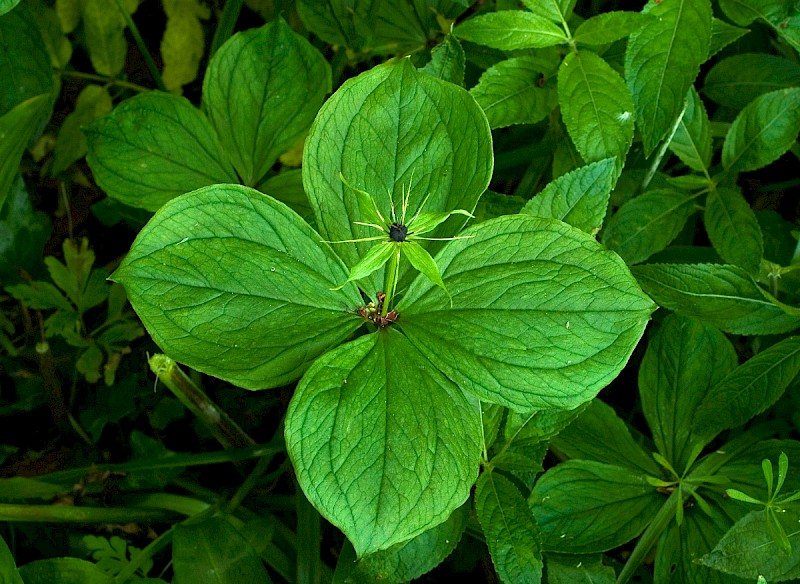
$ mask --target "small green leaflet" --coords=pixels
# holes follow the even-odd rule
[[[557,45],[567,40],[564,30],[546,18],[526,11],[510,10],[503,11],[476,16],[456,26],[453,32],[458,38],[505,51],[523,49],[542,48]]]

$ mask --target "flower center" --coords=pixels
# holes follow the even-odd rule
[[[392,223],[389,228],[389,237],[392,241],[397,242],[401,242],[405,241],[408,231],[408,227],[405,225],[397,223]]]

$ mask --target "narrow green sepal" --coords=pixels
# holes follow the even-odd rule
[[[366,223],[381,225],[388,223],[378,209],[377,205],[371,195],[364,191],[356,188],[349,184],[342,173],[340,173],[340,179],[345,186],[355,193],[357,200],[361,219]]]
[[[351,281],[356,281],[365,278],[382,267],[390,258],[394,250],[395,243],[389,242],[384,242],[380,244],[372,247],[364,256],[364,257],[351,268],[349,277],[343,284],[330,290],[338,290],[342,288]]]
[[[409,233],[416,235],[427,233],[431,231],[446,220],[452,215],[457,214],[472,218],[475,216],[464,210],[455,210],[448,212],[418,213],[408,224]]]
[[[406,241],[401,244],[401,249],[413,267],[427,277],[430,281],[444,290],[450,300],[451,307],[452,305],[452,298],[443,281],[438,267],[434,260],[428,252],[418,244],[412,241]]]

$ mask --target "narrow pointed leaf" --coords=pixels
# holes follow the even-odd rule
[[[421,213],[415,216],[413,220],[408,225],[409,233],[416,235],[421,235],[426,234],[432,231],[452,215],[460,215],[468,217],[473,217],[469,212],[462,210],[436,213]]]
[[[712,33],[709,51],[709,58],[716,54],[724,48],[749,32],[749,29],[740,28],[732,25],[723,20],[714,17],[712,20]]]
[[[557,94],[553,82],[540,85],[540,80],[544,81],[543,68],[537,60],[531,57],[516,57],[498,63],[487,69],[481,76],[479,83],[469,91],[487,115],[491,128],[500,128],[515,124],[535,123],[545,118],[557,105]]]
[[[667,247],[683,228],[688,218],[696,209],[694,202],[695,196],[684,192],[664,189],[651,191],[637,197],[624,204],[610,219],[603,233],[603,243],[610,249],[622,256],[628,264],[635,264],[645,260],[655,253]]]
[[[709,238],[719,255],[729,263],[739,266],[755,277],[759,275],[764,249],[762,232],[755,214],[740,192],[736,189],[721,187],[711,191],[707,196],[704,222]]]
[[[264,177],[280,155],[290,148],[308,129],[331,86],[330,67],[322,54],[303,38],[293,32],[283,19],[279,18],[265,26],[236,34],[212,58],[204,79],[203,92],[203,106],[225,149],[245,184],[254,185]]]
[[[712,9],[710,0],[663,0],[662,2],[649,4],[647,14],[653,17],[637,32],[632,35],[628,42],[625,61],[625,76],[635,104],[637,125],[641,131],[646,155],[650,154],[671,128],[683,108],[684,97],[698,74],[700,66],[708,57],[711,37],[712,21]]]
[[[593,235],[602,225],[608,205],[609,197],[617,176],[615,159],[606,159],[577,169],[559,177],[549,184],[523,207],[521,212],[540,217],[560,220]]]
[[[649,344],[639,371],[639,387],[643,411],[653,435],[656,446],[677,472],[681,473],[685,470],[693,449],[706,441],[702,437],[693,432],[693,424],[698,408],[711,388],[734,369],[738,364],[736,352],[727,337],[717,329],[694,320],[670,314],[663,322]]]
[[[709,119],[701,99],[693,87],[688,91],[686,109],[669,146],[670,150],[678,156],[684,164],[699,172],[707,172],[710,165],[712,150],[712,145]]]
[[[634,108],[630,93],[621,77],[600,57],[588,50],[576,54],[571,52],[560,65],[558,76],[558,87],[559,101],[565,125],[578,151],[588,163],[615,156],[620,169],[633,139],[634,121]]]
[[[475,502],[478,518],[481,524],[497,575],[503,583],[536,584],[541,583],[542,567],[541,544],[535,520],[524,498],[517,487],[510,481],[501,475],[489,471],[482,474],[476,483]]]
[[[347,217],[356,220],[358,206],[355,195],[338,180],[340,172],[355,187],[373,195],[383,215],[390,218],[389,192],[396,208],[400,208],[403,189],[412,184],[408,209],[415,212],[427,195],[426,212],[444,212],[458,209],[473,210],[490,179],[493,165],[491,132],[483,112],[466,90],[417,70],[406,58],[376,67],[344,84],[323,106],[307,138],[304,152],[303,179],[321,234],[328,241],[344,241],[374,235],[370,230],[341,219]],[[368,251],[369,243],[337,244],[336,251],[348,266],[352,266]],[[453,216],[431,233],[431,237],[448,237],[456,234],[464,224],[465,217]],[[383,288],[382,276],[377,272],[363,286],[369,295]]]
[[[756,415],[764,411],[781,396],[800,370],[800,337],[791,337],[781,341],[753,357],[730,373],[706,394],[694,417],[693,430],[696,434],[711,438],[723,430],[740,426]]]
[[[349,342],[317,359],[298,386],[286,417],[286,444],[302,489],[321,514],[344,532],[353,544],[359,557],[381,550],[416,536],[446,520],[467,498],[477,475],[480,453],[480,419],[477,400],[467,399],[458,387],[441,374],[405,337],[391,328]]]
[[[723,145],[722,158],[723,166],[730,171],[743,172],[761,168],[776,160],[794,144],[800,131],[800,110],[797,106],[800,101],[800,88],[791,88],[765,94],[755,99],[736,117],[727,134]]]
[[[640,534],[655,516],[665,499],[646,481],[644,476],[629,469],[592,461],[580,460],[570,460],[553,468],[543,475],[536,484],[528,500],[541,532],[543,550],[561,553],[593,553],[609,550],[626,543]]]
[[[464,85],[465,64],[466,60],[464,51],[456,37],[452,34],[447,34],[440,44],[433,48],[431,52],[431,60],[421,70],[439,79],[453,83],[460,86]]]
[[[172,198],[201,187],[218,183],[237,183],[238,179],[222,148],[216,135],[204,115],[184,98],[160,92],[152,92],[134,97],[117,106],[112,113],[99,119],[85,128],[89,150],[87,161],[98,184],[109,196],[128,205],[155,211]]]
[[[446,288],[442,280],[440,272],[435,262],[428,252],[415,242],[411,241],[407,241],[402,244],[402,251],[413,267],[421,273],[436,285],[445,290]]]
[[[715,326],[726,332],[751,335],[784,333],[800,327],[800,317],[787,314],[765,297],[761,290],[748,274],[736,266],[711,264],[650,264],[634,267],[632,271],[643,288],[659,305],[681,314]]]
[[[619,257],[604,250],[591,236],[560,222],[515,214],[487,221],[463,232],[471,238],[451,241],[435,258],[452,299],[423,276],[419,275],[397,307],[403,332],[451,379],[483,400],[524,411],[553,408],[570,409],[591,398],[619,372],[642,333],[654,304],[642,294]]]
[[[505,10],[497,12],[476,16],[456,26],[453,32],[458,38],[505,51],[522,49],[542,48],[557,45],[567,40],[564,30],[546,18],[530,12],[517,10]]]
[[[778,56],[764,53],[747,53],[729,57],[718,62],[705,76],[702,92],[716,103],[741,110],[757,97],[769,92],[800,85],[800,64]]]
[[[397,251],[397,244],[390,242],[381,242],[371,248],[358,263],[351,268],[350,273],[345,283],[335,289],[340,289],[347,283],[360,280],[367,277],[381,268]]]
[[[4,540],[0,537],[0,580],[8,584],[24,584],[23,581],[18,572],[12,554]]]
[[[129,253],[112,278],[125,286],[129,298],[151,336],[170,357],[191,367],[250,389],[274,387],[297,379],[315,357],[344,339],[363,322],[354,311],[363,303],[353,283],[336,292],[330,289],[347,279],[347,269],[313,230],[285,205],[244,186],[218,185],[198,190],[167,203],[141,231]]]

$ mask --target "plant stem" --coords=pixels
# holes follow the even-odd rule
[[[225,4],[221,15],[212,41],[209,58],[213,57],[222,45],[232,36],[233,30],[237,21],[243,4],[243,0],[227,0]]]
[[[384,290],[385,296],[381,312],[381,316],[386,316],[389,310],[389,306],[393,298],[396,289],[399,272],[401,248],[400,247],[401,244],[396,244],[396,250],[387,263],[385,270],[385,283]]]
[[[152,91],[151,89],[128,81],[119,80],[90,73],[75,71],[61,71],[61,76],[66,77],[71,77],[75,78],[101,82],[107,85],[114,85],[130,89],[142,93]]]
[[[158,88],[162,91],[167,91],[154,60],[146,46],[141,36],[135,23],[126,9],[123,4],[123,0],[116,0],[117,5],[121,13],[150,72]]]
[[[96,524],[103,523],[153,522],[175,519],[175,513],[164,509],[140,509],[129,507],[91,507],[69,506],[0,504],[0,521],[17,522],[74,523]]]
[[[647,174],[642,182],[641,191],[645,191],[649,185],[658,169],[675,134],[682,120],[688,106],[688,102],[684,102],[683,108],[672,127],[670,132],[666,139],[663,142]],[[706,177],[710,179],[710,178],[706,172]]]

